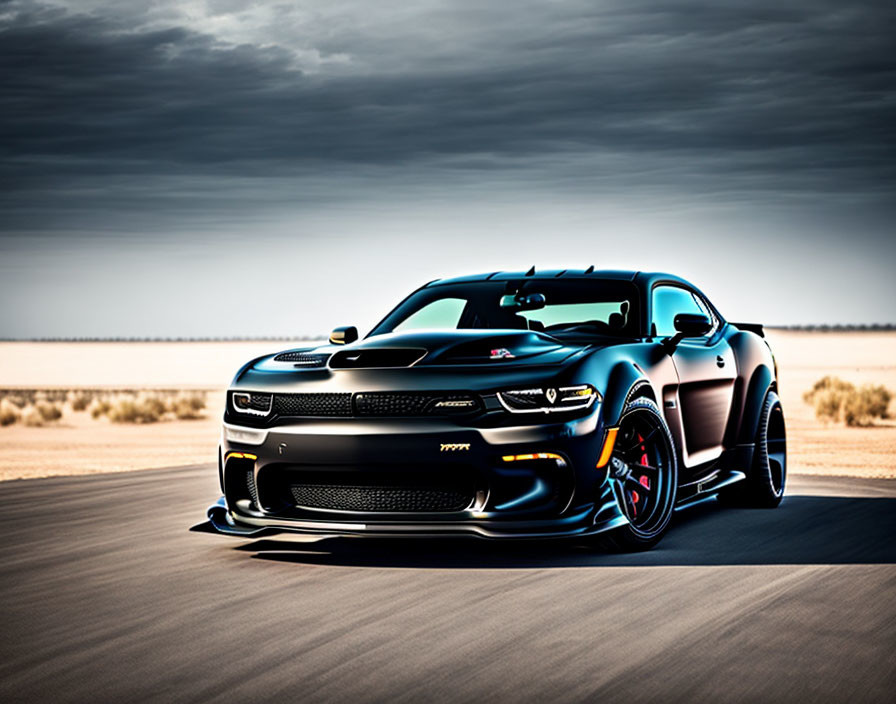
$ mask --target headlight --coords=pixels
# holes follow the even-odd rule
[[[269,415],[272,409],[273,394],[267,393],[245,392],[233,392],[231,398],[231,405],[235,412],[246,414],[260,416],[265,416]]]
[[[504,391],[497,394],[498,399],[505,409],[513,413],[560,412],[585,409],[591,406],[599,396],[598,392],[591,386],[586,384],[577,386],[554,388],[538,388]]]

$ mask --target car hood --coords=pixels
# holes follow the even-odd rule
[[[569,346],[541,333],[511,330],[461,330],[382,334],[343,346],[328,345],[312,349],[296,350],[267,357],[257,361],[255,368],[261,370],[281,369],[292,360],[304,355],[316,361],[315,366],[328,366],[332,369],[394,369],[406,367],[420,367],[470,365],[516,366],[522,364],[559,364],[582,350],[583,346]],[[293,368],[300,368],[305,365],[293,363]]]
[[[251,367],[259,371],[294,371],[328,367],[335,370],[360,369],[394,369],[409,367],[471,366],[497,368],[536,365],[559,365],[587,351],[624,341],[611,339],[593,340],[583,343],[561,341],[541,332],[512,330],[457,330],[453,331],[422,331],[376,335],[345,346],[326,345],[320,347],[289,350],[255,360]]]

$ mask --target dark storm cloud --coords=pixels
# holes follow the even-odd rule
[[[430,14],[403,16],[403,31],[383,31],[388,22],[319,22],[303,38],[322,57],[349,57],[317,68],[303,65],[288,42],[228,41],[192,27],[143,23],[143,13],[84,14],[20,2],[0,4],[0,94],[1,204],[16,227],[48,225],[54,207],[67,213],[109,201],[132,213],[143,202],[183,211],[205,208],[218,183],[236,186],[230,179],[268,177],[320,179],[355,167],[383,174],[441,169],[484,174],[500,171],[557,183],[682,184],[697,190],[781,190],[799,193],[853,193],[888,199],[896,183],[896,55],[891,50],[895,14],[888,4],[807,1],[789,5],[763,0],[745,3],[501,3],[488,8],[435,6]],[[194,201],[177,197],[196,188]]]

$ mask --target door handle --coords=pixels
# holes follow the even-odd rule
[[[725,366],[725,361],[723,357],[721,356],[717,356],[716,358],[716,362],[718,367],[721,368]]]

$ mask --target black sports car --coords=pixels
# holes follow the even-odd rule
[[[229,389],[218,466],[223,497],[207,511],[212,525],[222,533],[254,537],[282,531],[336,535],[468,535],[492,538],[537,537],[594,537],[616,549],[635,550],[653,547],[667,529],[674,509],[714,495],[742,504],[771,508],[781,501],[785,484],[786,440],[775,363],[760,324],[728,323],[700,291],[675,275],[596,270],[501,272],[430,282],[407,297],[361,341],[354,327],[337,328],[326,346],[286,351],[252,360],[239,371]]]

